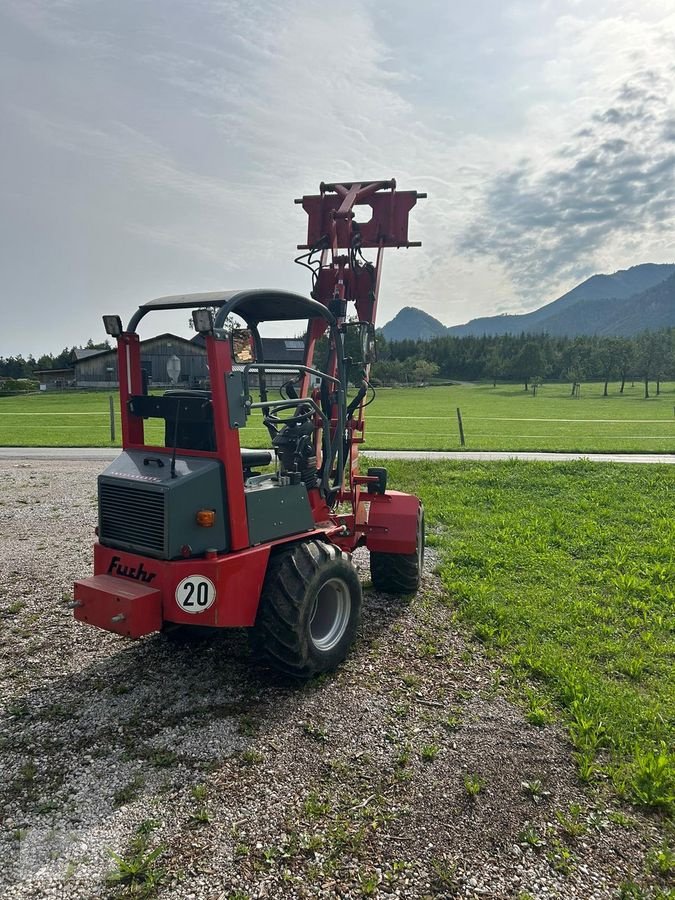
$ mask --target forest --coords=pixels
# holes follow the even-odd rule
[[[645,332],[631,338],[582,336],[572,338],[530,334],[472,337],[443,336],[426,341],[407,340],[389,343],[380,335],[378,339],[378,360],[372,368],[372,381],[383,385],[427,382],[438,377],[465,381],[521,382],[526,390],[535,389],[544,381],[569,382],[573,392],[581,383],[591,381],[604,383],[606,393],[610,382],[618,381],[622,393],[626,380],[641,380],[645,386],[645,395],[649,397],[650,383],[655,383],[656,394],[660,391],[661,381],[675,377],[675,328]]]

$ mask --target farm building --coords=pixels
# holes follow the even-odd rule
[[[41,391],[52,390],[61,390],[75,385],[75,372],[74,368],[59,368],[57,369],[38,370],[34,371],[33,376],[39,380]]]
[[[141,341],[141,366],[147,373],[149,385],[158,386],[180,385],[184,387],[195,387],[204,384],[208,378],[208,370],[203,338],[198,334],[191,340],[167,333]],[[118,385],[117,360],[117,350],[76,350],[75,369],[75,381],[78,388],[112,388]],[[302,364],[304,352],[304,343],[301,339],[263,338],[265,362]],[[288,374],[271,372],[267,377],[269,387],[277,387],[288,379]]]

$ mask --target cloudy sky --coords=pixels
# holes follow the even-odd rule
[[[675,262],[675,11],[672,0],[416,0],[345,0],[331,4],[300,0],[4,0],[0,5],[0,266],[0,354],[57,352],[65,345],[102,339],[101,313],[118,312],[126,319],[143,300],[170,293],[265,285],[308,292],[307,272],[292,263],[295,244],[305,239],[304,214],[292,198],[316,191],[320,181],[397,177],[399,187],[429,192],[413,213],[412,238],[424,241],[424,248],[390,252],[385,260],[380,325],[404,305],[417,305],[449,325],[494,312],[533,310],[595,272],[609,272],[642,262]],[[143,335],[171,329],[186,332],[181,318],[156,320]]]

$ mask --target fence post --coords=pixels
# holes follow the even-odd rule
[[[109,398],[110,430],[111,442],[115,442],[116,438],[115,421],[114,402],[112,394]]]
[[[457,407],[457,416],[459,429],[460,443],[462,447],[465,446],[465,440],[462,420],[461,411],[459,407]]]

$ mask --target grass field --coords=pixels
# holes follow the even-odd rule
[[[426,506],[430,544],[441,552],[441,573],[449,602],[479,640],[504,660],[528,705],[528,720],[538,725],[561,716],[568,726],[581,778],[590,782],[611,779],[621,794],[634,801],[671,812],[675,811],[675,522],[673,515],[675,473],[667,466],[634,467],[583,462],[550,464],[513,462],[484,464],[396,462],[389,465],[390,485],[420,494]]]
[[[470,385],[399,389],[380,389],[375,403],[368,409],[366,447],[372,449],[460,450],[456,409],[461,408],[468,450],[533,450],[595,452],[673,452],[675,448],[675,393],[670,384],[660,397],[644,400],[642,385],[628,383],[622,396],[612,384],[610,397],[602,398],[602,384],[583,385],[581,399],[571,398],[569,385],[552,384],[541,387],[536,398],[516,385]],[[0,398],[0,446],[110,446],[108,393],[55,393]],[[242,433],[242,445],[253,447],[268,446],[268,437],[259,420],[252,418]],[[150,421],[146,427],[150,439],[162,442],[162,427]],[[119,402],[115,393],[115,406],[119,413]],[[118,415],[117,444],[120,433]]]

